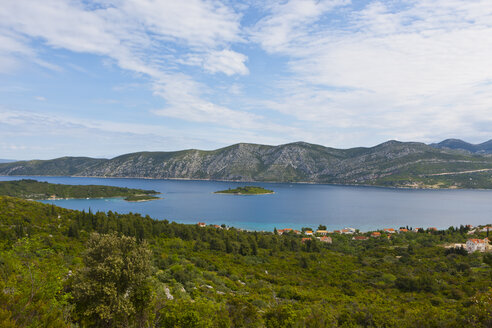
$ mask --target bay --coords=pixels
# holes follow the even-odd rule
[[[8,176],[0,177],[0,181],[25,179],[29,178],[52,183],[80,185],[94,184],[157,190],[163,199],[146,202],[127,202],[120,198],[106,199],[78,199],[43,201],[67,208],[80,210],[107,211],[122,213],[132,212],[150,216],[154,218],[191,224],[202,222],[209,224],[222,224],[250,230],[261,230],[272,231],[274,227],[299,229],[303,227],[317,228],[319,224],[325,224],[329,230],[351,227],[365,231],[386,228],[397,228],[401,226],[446,228],[450,226],[488,224],[492,223],[492,190],[419,190],[313,184],[265,183],[244,183],[213,181],[150,179],[118,178],[52,177],[19,177]],[[273,195],[243,196],[220,194],[213,194],[216,191],[245,185],[253,185],[276,191]]]

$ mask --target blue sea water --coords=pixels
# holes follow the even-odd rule
[[[45,177],[0,177],[0,181],[28,178],[60,184],[89,184],[108,185],[132,188],[151,189],[162,193],[163,199],[140,203],[127,202],[122,199],[89,199],[42,201],[66,208],[81,210],[108,211],[123,213],[132,212],[150,216],[157,219],[165,219],[182,223],[195,223],[199,221],[209,224],[224,224],[244,229],[273,231],[274,227],[299,229],[303,227],[317,228],[319,224],[325,224],[329,230],[351,227],[365,231],[390,227],[397,228],[401,226],[446,228],[450,226],[488,224],[492,222],[492,190],[417,190],[312,184],[262,183],[244,183],[209,181],[117,178]],[[213,194],[217,191],[244,185],[255,185],[274,190],[275,194],[269,195],[245,196]]]

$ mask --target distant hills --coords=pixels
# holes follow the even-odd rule
[[[4,159],[0,159],[0,163],[4,163],[15,162],[15,160]]]
[[[472,153],[485,154],[492,154],[492,140],[490,140],[480,144],[471,144],[459,139],[447,139],[439,143],[436,143],[429,145],[436,148],[445,149],[464,150]]]
[[[248,181],[295,182],[367,185],[417,188],[492,188],[492,156],[485,153],[465,151],[460,148],[444,147],[441,143],[433,145],[411,142],[389,141],[373,147],[362,147],[347,149],[339,149],[301,142],[275,146],[242,143],[211,151],[197,150],[193,149],[173,152],[140,152],[128,154],[109,159],[98,159],[83,157],[66,157],[50,160],[25,161],[0,164],[0,175],[46,175],[69,176],[130,177]],[[454,142],[445,144],[453,146]]]

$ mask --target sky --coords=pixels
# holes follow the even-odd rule
[[[0,0],[0,159],[45,159],[67,156],[111,157],[135,151],[167,151],[193,148],[214,149],[240,142],[276,145],[299,141],[340,148],[375,145],[391,139],[432,143],[448,138],[460,138],[475,144],[492,138],[492,0],[394,0],[390,1],[332,0],[247,0],[243,1],[167,0]]]

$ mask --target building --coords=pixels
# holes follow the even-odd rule
[[[355,236],[351,239],[354,240],[367,240],[370,238],[366,236]]]
[[[377,238],[381,236],[381,233],[379,232],[372,232],[371,235],[371,237]]]
[[[312,239],[310,238],[302,238],[301,242],[304,243],[308,241],[312,241]]]
[[[326,230],[318,230],[317,229],[316,234],[326,236],[328,233],[328,231]]]
[[[385,230],[384,228],[384,232],[389,233],[396,233],[395,229],[391,228],[386,228]]]
[[[278,235],[282,235],[282,234],[291,232],[294,229],[288,228],[283,229],[277,230]]]
[[[323,236],[321,237],[316,237],[322,242],[331,244],[332,243],[332,239],[331,237]]]
[[[481,252],[485,252],[488,248],[489,244],[489,240],[490,239],[487,238],[483,239],[468,239],[466,243],[466,250],[470,253],[477,251]]]
[[[294,230],[294,232],[297,236],[298,235],[302,234],[302,232],[298,230]]]
[[[485,232],[489,231],[492,232],[492,227],[490,226],[486,226],[480,229],[481,232]]]
[[[404,228],[400,228],[399,230],[399,234],[400,233],[408,232],[408,229]]]
[[[439,230],[435,227],[431,227],[427,229],[430,231],[435,231]]]
[[[206,227],[206,224],[202,222],[198,222],[197,225],[200,227]]]
[[[346,228],[342,229],[341,233],[344,234],[354,234],[356,231],[356,229],[352,228]]]
[[[311,235],[309,236],[313,235],[313,231],[311,230],[307,230],[303,233],[306,235]]]

